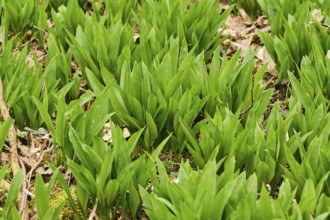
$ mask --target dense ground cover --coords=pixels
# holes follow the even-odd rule
[[[101,0],[97,1],[69,0],[2,0],[1,5],[0,107],[1,113],[0,136],[1,166],[0,171],[0,219],[236,219],[328,219],[330,215],[330,112],[330,3],[326,0],[232,0],[227,2],[215,0]]]

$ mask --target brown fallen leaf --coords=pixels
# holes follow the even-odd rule
[[[251,24],[252,24],[251,18],[249,16],[245,11],[244,9],[240,9],[238,10],[244,22],[244,24],[250,25]]]
[[[104,126],[103,133],[104,131],[102,138],[105,141],[110,141],[111,143],[112,139],[111,141],[112,137],[112,134],[110,128],[110,123],[106,123]],[[130,137],[131,135],[128,129],[127,128],[123,128],[123,137],[126,138]]]
[[[324,19],[324,15],[323,17],[321,10],[317,9],[314,9],[311,14],[312,14],[312,16],[314,19],[320,23],[322,23],[323,19]]]
[[[219,5],[220,8],[224,10],[228,9],[230,6],[231,5],[227,2],[229,1],[224,0],[220,0]]]
[[[35,172],[40,174],[41,175],[51,175],[53,174],[53,170],[47,166],[42,166],[38,167],[35,171]]]
[[[259,48],[256,53],[256,58],[260,60],[262,65],[267,64],[267,72],[271,74],[271,75],[275,77],[278,76],[278,71],[276,69],[276,64],[274,62],[272,58],[266,49],[264,45],[263,47]]]
[[[240,56],[243,57],[245,56],[247,52],[251,45],[253,38],[253,37],[251,34],[247,39],[243,39],[233,42],[232,41],[232,45],[238,49],[241,49],[241,53]]]
[[[253,22],[246,12],[242,9],[240,9],[238,15],[230,14],[227,19],[225,23],[225,27],[223,27],[222,32],[223,30],[222,35],[226,36],[227,35],[231,36],[230,47],[235,51],[231,51],[231,52],[235,52],[236,50],[241,49],[241,57],[245,56],[248,50],[256,39],[257,39],[256,30],[256,24],[257,22],[264,23],[263,19],[258,21]],[[226,42],[224,42],[224,46],[226,46]]]
[[[258,18],[255,23],[256,27],[261,28],[268,27],[269,25],[268,19],[266,15],[265,15],[258,17]]]
[[[1,154],[1,163],[4,164],[11,162],[10,161],[10,154],[7,152],[3,151]]]

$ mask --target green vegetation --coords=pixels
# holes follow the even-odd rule
[[[24,219],[28,216],[43,219],[113,219],[129,217],[133,219],[293,219],[328,219],[330,215],[330,27],[329,1],[313,0],[272,1],[268,0],[230,0],[226,9],[219,6],[219,0],[126,0],[79,1],[75,0],[2,0],[0,8],[2,36],[0,50],[0,108],[0,219]],[[230,15],[237,16],[238,9],[243,9],[254,19],[265,14],[269,22],[270,33],[258,30],[255,36],[264,45],[279,71],[269,79],[267,65],[261,65],[256,60],[258,46],[244,51],[223,50],[221,45],[233,39],[224,35],[225,23]],[[284,97],[273,100],[278,92]],[[56,200],[56,194],[63,196]]]

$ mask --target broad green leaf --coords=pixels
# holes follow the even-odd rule
[[[53,138],[55,138],[55,127],[52,120],[50,115],[49,115],[47,110],[45,109],[43,105],[37,98],[33,97],[33,100],[37,107],[39,111],[41,116],[45,122]]]
[[[72,194],[68,185],[62,174],[58,174],[57,176],[57,180],[58,180],[61,186],[65,192],[67,196],[69,203],[71,207],[77,216],[79,216],[79,213],[75,203],[73,199]],[[51,164],[48,163],[48,164],[53,171],[55,174],[55,172],[57,168]]]
[[[94,200],[96,199],[96,188],[97,186],[96,181],[94,177],[95,173],[92,173],[91,171],[84,167],[80,165],[80,166],[74,163],[72,160],[68,159],[68,163],[67,163],[73,174],[81,186],[91,195]]]
[[[146,125],[147,125],[145,130],[144,137],[144,141],[148,148],[152,147],[154,141],[158,136],[158,131],[157,126],[154,121],[152,117],[148,111],[146,111]]]
[[[12,127],[13,121],[12,119],[6,119],[0,126],[0,154],[1,154],[3,147],[5,141],[9,132],[11,125]]]
[[[6,174],[7,170],[9,166],[9,164],[6,164],[0,168],[0,182],[3,181],[4,178]]]
[[[102,84],[95,75],[90,69],[86,68],[86,73],[89,84],[94,92],[95,92],[96,96],[100,95],[104,88],[104,86]]]
[[[102,165],[101,169],[97,178],[99,185],[101,189],[105,189],[108,180],[109,181],[111,177],[111,175],[113,171],[112,169],[114,164],[113,161],[113,152],[114,151],[110,150],[106,153],[106,155],[102,164]]]
[[[86,146],[81,140],[74,128],[71,126],[69,130],[69,137],[74,149],[75,153],[80,161],[81,161],[82,165],[90,171],[90,172],[95,173],[96,170],[91,162],[91,155],[87,153],[85,149],[90,146]]]
[[[59,218],[61,214],[62,209],[64,205],[63,201],[57,208],[52,207],[48,209],[46,213],[45,214],[42,219],[44,220],[53,219],[59,219]]]
[[[23,170],[19,170],[14,177],[11,183],[10,188],[8,193],[8,197],[5,205],[3,209],[3,215],[5,218],[8,217],[12,208],[16,208],[16,202],[19,195],[20,190],[23,184],[24,178]]]
[[[312,180],[310,179],[308,179],[305,183],[305,185],[301,196],[301,200],[299,206],[301,209],[301,211],[306,213],[309,215],[311,214],[316,207],[317,202],[317,198],[315,190],[315,187]]]
[[[119,193],[119,189],[120,183],[116,180],[109,180],[109,181],[106,186],[104,190],[104,193],[107,195],[105,199],[108,207],[112,207],[116,202],[117,197]]]
[[[50,208],[49,203],[49,198],[47,190],[40,174],[38,174],[36,175],[35,188],[36,202],[37,214],[39,219],[43,219],[43,218],[49,209]]]

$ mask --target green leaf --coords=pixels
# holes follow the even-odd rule
[[[185,134],[192,145],[192,146],[195,152],[196,151],[199,155],[203,155],[202,154],[200,150],[200,147],[196,139],[195,134],[194,135],[191,129],[186,122],[187,121],[181,120],[180,121],[181,125]]]
[[[59,96],[57,106],[56,122],[56,126],[55,137],[57,142],[60,146],[64,147],[64,143],[65,135],[64,136],[65,130],[66,121],[65,112],[65,102],[64,95],[61,93]]]
[[[53,138],[57,137],[55,136],[56,132],[55,131],[55,127],[52,120],[50,115],[49,115],[47,110],[45,109],[43,105],[37,98],[33,97],[33,100],[37,107],[41,115],[41,116],[45,122]]]
[[[158,136],[158,131],[157,126],[154,121],[152,117],[148,111],[146,111],[146,123],[147,125],[144,136],[144,141],[147,147],[148,148],[152,147],[154,140],[156,140]]]
[[[63,201],[57,208],[52,207],[48,209],[44,216],[43,216],[42,220],[55,219],[59,219],[59,218],[61,214],[62,209],[64,205]]]
[[[299,99],[304,106],[306,108],[314,106],[313,103],[313,102],[310,96],[306,90],[303,86],[296,78],[291,72],[288,72],[292,85],[296,93],[299,98]]]
[[[9,213],[13,207],[14,208],[16,209],[16,202],[21,188],[23,184],[24,178],[23,170],[19,170],[14,177],[10,186],[10,189],[9,189],[7,201],[3,209],[3,215],[5,219],[8,217],[9,217]]]
[[[50,207],[49,204],[49,198],[48,193],[42,178],[40,174],[38,172],[36,176],[35,187],[36,202],[37,214],[39,219],[43,219],[43,218]]]
[[[90,194],[86,191],[84,187],[83,188],[79,182],[78,182],[76,186],[76,190],[75,192],[78,199],[78,201],[80,205],[80,207],[83,213],[86,215],[88,210],[87,207],[88,202],[90,198]]]
[[[79,216],[79,213],[75,203],[72,196],[69,186],[68,187],[67,183],[62,174],[58,174],[60,175],[57,175],[57,179],[59,182],[62,188],[65,192],[67,196],[68,200],[69,203],[71,207],[77,216]],[[57,168],[51,164],[49,162],[48,165],[48,166],[53,170],[54,174]]]
[[[71,126],[70,125],[69,134],[69,138],[73,146],[75,153],[80,161],[83,165],[83,166],[87,168],[90,172],[95,173],[96,170],[91,162],[91,155],[88,154],[85,149],[90,146],[85,146],[85,145],[81,140],[74,128]]]
[[[129,204],[130,210],[132,214],[132,216],[137,216],[138,212],[139,209],[138,209],[141,203],[139,194],[132,181],[129,186]]]
[[[94,92],[95,92],[96,96],[100,95],[104,88],[104,86],[102,84],[95,75],[90,69],[86,68],[86,74],[89,84]]]
[[[9,166],[9,164],[5,164],[4,166],[0,168],[0,182],[3,180],[6,174],[7,170]]]
[[[133,134],[129,139],[127,142],[127,143],[129,150],[128,149],[128,154],[132,154],[133,151],[137,145],[138,142],[142,134],[145,129],[143,129],[145,128],[141,129]]]
[[[7,218],[10,219],[16,220],[17,218],[17,220],[21,219],[21,216],[19,212],[15,206],[12,206],[11,209],[11,216]]]
[[[313,213],[313,212],[316,207],[317,202],[317,198],[315,189],[313,181],[310,179],[308,179],[305,183],[301,197],[301,202],[300,200],[299,206],[302,212],[307,214],[308,216]]]
[[[22,81],[15,89],[15,90],[10,92],[10,95],[8,100],[7,103],[6,102],[8,108],[12,108],[15,103],[23,96],[26,91],[21,91],[21,89],[24,83]]]
[[[3,148],[4,143],[9,132],[11,125],[12,127],[13,121],[12,119],[6,119],[0,126],[0,156]]]
[[[109,180],[109,181],[106,186],[104,190],[104,193],[107,195],[105,199],[108,207],[112,207],[116,202],[117,197],[118,195],[120,184],[117,180]]]
[[[260,219],[272,219],[274,218],[274,214],[273,214],[270,202],[270,199],[267,190],[263,184],[261,191],[261,193],[260,198],[258,202],[260,206],[260,214],[259,212]]]
[[[313,219],[316,220],[323,220],[328,219],[328,217],[330,214],[330,212],[325,212],[327,213],[323,213],[319,215],[315,218]]]
[[[111,150],[109,150],[106,154],[105,158],[104,158],[101,169],[97,178],[98,182],[99,185],[101,189],[105,189],[107,182],[111,177],[111,175],[113,171],[112,169],[114,164],[113,165],[114,160],[113,155],[113,151]]]
[[[216,193],[216,173],[217,169],[215,161],[209,161],[204,168],[197,187],[197,193],[195,199],[195,203],[197,207],[197,213],[201,212],[201,217],[205,215],[206,216],[210,211],[212,203],[211,199],[215,197]],[[220,215],[222,214],[221,212]]]
[[[152,162],[153,160],[153,162],[156,161],[156,159],[161,152],[164,147],[168,141],[172,136],[173,135],[170,135],[162,141],[152,153],[150,156]]]
[[[96,189],[97,185],[95,180],[93,176],[94,173],[82,166],[80,166],[74,163],[72,160],[68,159],[67,165],[71,170],[74,176],[77,180],[77,181],[88,194],[91,195],[94,200],[96,199]]]
[[[56,168],[55,172],[54,170],[52,176],[48,184],[47,190],[48,196],[48,197],[51,196],[52,191],[54,186],[56,182],[57,177],[59,174],[60,167]]]

